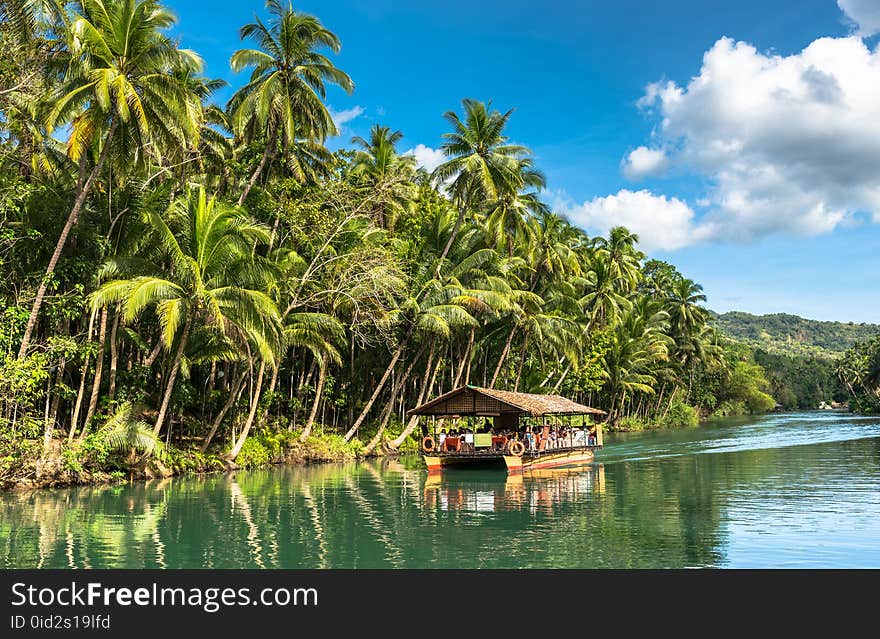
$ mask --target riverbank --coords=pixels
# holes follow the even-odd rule
[[[107,450],[91,438],[73,442],[57,439],[51,440],[44,453],[42,440],[31,439],[0,442],[0,490],[51,488],[82,485],[96,485],[155,478],[216,473],[242,468],[253,469],[282,464],[298,465],[349,461],[362,458],[363,443],[358,440],[346,442],[338,434],[315,434],[300,442],[299,433],[263,431],[249,437],[235,463],[227,461],[216,451],[202,453],[196,445],[184,447],[168,445],[160,456],[137,459],[131,464],[126,456]]]

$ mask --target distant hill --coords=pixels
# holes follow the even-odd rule
[[[856,342],[868,339],[880,334],[880,324],[850,323],[812,320],[789,314],[781,313],[758,316],[743,312],[732,311],[722,314],[712,313],[716,327],[727,337],[759,347],[766,351],[786,354],[811,355],[833,357],[849,348]]]

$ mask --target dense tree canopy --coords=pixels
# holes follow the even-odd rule
[[[322,145],[336,132],[326,102],[327,84],[353,91],[354,83],[332,60],[342,43],[319,19],[270,0],[266,16],[242,27],[240,36],[255,47],[236,51],[229,63],[251,73],[226,106],[210,101],[220,82],[204,76],[198,54],[181,49],[167,34],[175,19],[157,0],[2,1],[9,18],[0,25],[0,45],[17,55],[4,58],[0,70],[0,348],[0,429],[7,444],[41,439],[46,449],[63,434],[74,448],[100,431],[148,453],[163,438],[167,449],[200,449],[244,462],[260,459],[251,438],[334,436],[368,452],[407,445],[415,423],[403,420],[406,408],[464,383],[542,393],[557,392],[609,411],[609,425],[677,419],[681,414],[765,410],[771,405],[762,372],[749,351],[730,350],[711,326],[702,288],[668,264],[646,259],[634,234],[619,226],[606,237],[591,237],[552,210],[540,197],[546,182],[527,146],[510,144],[505,129],[513,113],[470,99],[445,115],[449,128],[440,145],[447,158],[430,176],[396,148],[402,133],[382,124],[334,154]]]

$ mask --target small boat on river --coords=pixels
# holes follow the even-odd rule
[[[430,473],[451,467],[500,466],[512,473],[538,469],[571,467],[593,462],[594,450],[603,447],[602,423],[592,419],[606,415],[605,411],[580,404],[561,396],[512,392],[466,385],[453,390],[409,411],[409,415],[431,418],[430,424],[423,420],[421,454]]]

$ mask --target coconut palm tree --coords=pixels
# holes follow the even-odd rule
[[[335,66],[319,49],[326,48],[337,54],[341,46],[338,37],[313,16],[295,11],[290,4],[285,6],[278,0],[267,0],[266,5],[272,17],[267,26],[258,18],[240,29],[241,39],[254,39],[260,48],[238,50],[231,57],[231,67],[237,72],[249,68],[253,69],[249,82],[234,94],[227,107],[236,136],[246,142],[261,141],[264,148],[260,161],[251,173],[238,201],[240,206],[278,151],[279,145],[285,152],[293,147],[297,139],[322,143],[328,135],[337,135],[337,129],[325,104],[327,83],[335,84],[351,94],[354,85],[350,77]]]
[[[588,319],[588,328],[598,327],[609,323],[613,323],[620,314],[631,306],[630,301],[620,289],[621,281],[606,252],[598,251],[592,257],[587,274],[584,279],[585,291],[579,302]]]
[[[19,360],[26,355],[47,287],[72,229],[108,158],[124,165],[143,159],[144,151],[153,144],[161,147],[186,146],[197,126],[188,107],[190,100],[185,86],[175,80],[171,71],[182,66],[201,68],[201,61],[193,52],[179,49],[165,33],[175,22],[174,16],[155,0],[83,0],[78,3],[80,11],[71,23],[68,33],[70,60],[64,81],[52,101],[46,124],[48,130],[68,125],[67,155],[78,167],[79,174],[74,202],[36,294],[18,354]]]
[[[124,260],[110,260],[103,269],[102,277],[125,275],[130,277],[108,280],[90,297],[93,309],[120,302],[125,322],[131,322],[148,306],[153,306],[161,324],[163,345],[168,352],[176,345],[154,430],[158,435],[166,418],[172,391],[188,341],[195,326],[209,326],[222,333],[235,332],[253,344],[263,364],[272,363],[281,340],[278,309],[264,291],[269,275],[267,269],[255,260],[252,250],[254,242],[268,242],[268,230],[250,220],[240,209],[208,197],[202,186],[173,202],[166,219],[155,212],[148,219],[159,248],[154,264],[169,264],[166,270],[157,270],[145,264],[135,264],[134,268]]]
[[[373,124],[369,141],[359,136],[353,138],[352,142],[360,147],[352,162],[352,172],[360,181],[369,198],[374,202],[374,216],[378,225],[384,228],[393,229],[396,218],[400,213],[410,209],[417,194],[417,188],[413,180],[415,176],[415,158],[409,155],[399,156],[394,145],[404,136],[400,131],[391,132],[389,128]]]
[[[516,193],[527,184],[523,183],[523,160],[531,153],[527,147],[509,144],[504,129],[513,111],[509,110],[504,114],[490,109],[490,105],[471,99],[465,99],[462,103],[464,111],[463,119],[452,110],[443,115],[453,128],[452,132],[443,134],[444,142],[440,147],[449,159],[437,167],[431,175],[436,184],[448,183],[445,188],[458,208],[458,216],[450,236],[441,254],[441,260],[446,258],[459,232],[468,209],[481,209],[489,202],[496,200],[504,193]]]
[[[486,207],[487,211],[486,226],[491,238],[500,246],[505,246],[508,256],[514,255],[514,243],[528,243],[530,231],[534,228],[527,223],[531,216],[549,213],[549,207],[540,200],[538,191],[546,186],[546,180],[543,174],[534,168],[532,158],[517,158],[513,171],[517,174],[513,183],[499,191],[496,198],[488,202]],[[526,191],[531,188],[535,191]]]

